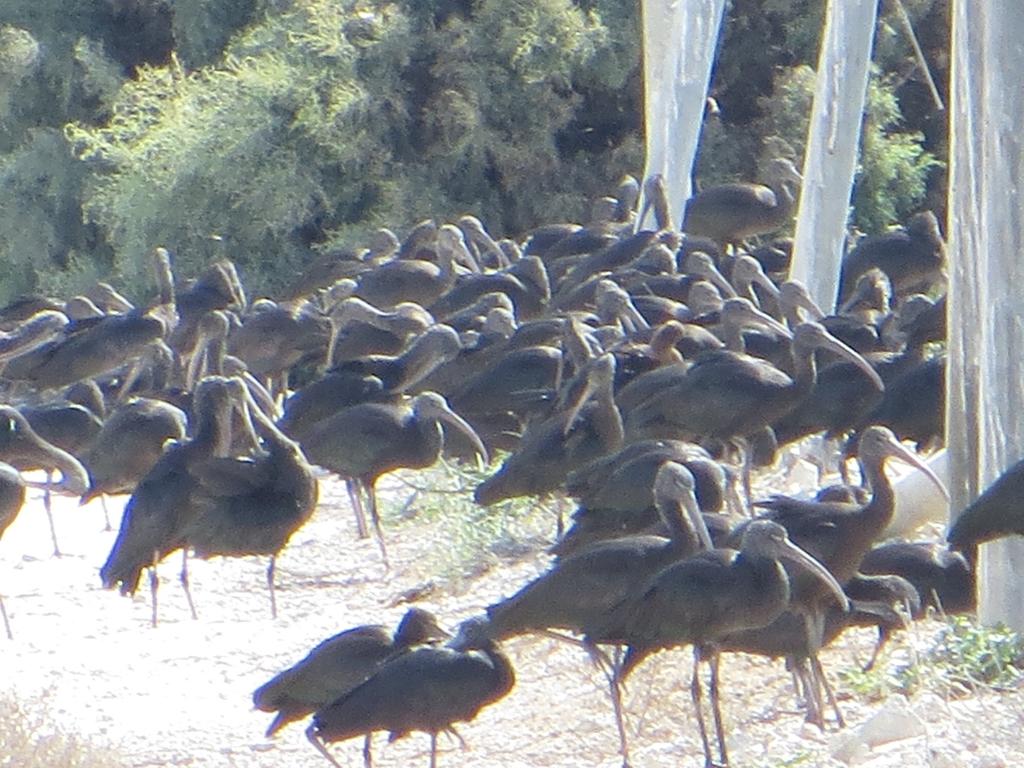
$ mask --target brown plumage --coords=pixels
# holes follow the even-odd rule
[[[795,202],[795,193],[802,180],[799,173],[790,161],[779,158],[771,161],[765,169],[766,185],[747,183],[731,183],[709,187],[687,201],[682,230],[689,235],[710,238],[723,245],[740,243],[747,237],[770,233],[784,226],[791,218]]]
[[[0,537],[13,522],[24,503],[25,497],[25,484],[17,470],[8,464],[0,462]],[[13,640],[13,636],[6,611],[3,602],[2,595],[0,595],[0,612],[8,638]]]
[[[363,625],[344,631],[321,642],[296,664],[280,673],[256,690],[253,695],[254,706],[261,711],[277,712],[266,733],[269,738],[289,724],[305,717],[337,700],[367,679],[384,664],[417,645],[433,640],[440,640],[448,636],[438,625],[432,613],[413,607],[405,615],[392,635],[383,625]]]
[[[387,729],[391,742],[417,730],[427,732],[431,738],[430,767],[436,768],[438,732],[455,732],[454,723],[472,720],[482,708],[504,697],[514,686],[515,674],[509,659],[487,635],[480,620],[471,619],[463,624],[457,637],[446,647],[423,647],[402,655],[381,667],[374,675],[327,707],[318,710],[307,733],[308,740],[337,768],[341,768],[323,744],[338,741]]]

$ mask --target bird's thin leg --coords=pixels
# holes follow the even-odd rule
[[[798,670],[797,663],[792,657],[786,657],[785,663],[787,670],[791,675],[791,679],[796,697],[796,705],[799,708],[805,699],[806,694],[803,680]]]
[[[158,611],[157,595],[159,584],[159,579],[157,571],[157,564],[159,560],[159,555],[158,551],[154,550],[152,562],[149,569],[149,578],[151,595],[152,609],[151,624],[153,628],[156,628]]]
[[[623,768],[630,768],[630,764],[625,721],[625,715],[621,697],[620,675],[621,665],[621,647],[617,645],[610,672],[607,676],[620,743],[620,753],[623,760],[622,764]]]
[[[430,734],[431,749],[430,754],[430,768],[436,768],[437,752],[437,733],[432,731]]]
[[[876,642],[871,656],[867,663],[863,668],[863,672],[870,672],[874,667],[881,652],[888,640],[888,633],[880,627],[878,634],[878,638]]]
[[[720,655],[716,652],[712,652],[710,663],[710,695],[717,739],[719,743],[719,752],[722,766],[727,766],[729,762],[727,752],[726,742],[720,705],[719,686],[719,669]]]
[[[198,618],[190,588],[189,576],[187,567],[188,557],[188,553],[187,546],[183,548],[182,568],[180,576],[180,581],[186,596],[192,619],[197,620]]]
[[[266,575],[270,598],[272,619],[277,619],[277,609],[274,583],[276,560],[276,556],[271,554]]]
[[[370,537],[366,522],[365,514],[359,492],[358,480],[350,478],[345,481],[347,490],[356,520],[358,538],[363,539]]]
[[[845,728],[846,723],[838,705],[837,699],[817,654],[813,654],[810,659],[811,668],[814,675],[820,683],[821,687],[824,691],[830,707],[832,708],[836,718],[837,725],[841,728]]]
[[[13,636],[7,613],[3,602],[2,595],[0,595],[0,615],[2,618],[7,636],[9,640],[13,640]]]
[[[316,734],[314,725],[310,725],[305,732],[308,740],[335,768],[343,768],[328,751],[325,745],[319,739]]]
[[[444,732],[455,738],[459,745],[461,750],[465,751],[468,747],[467,743],[460,733],[453,725],[450,725],[444,729]]]
[[[364,768],[372,768],[372,731],[365,736],[364,741],[363,750]]]
[[[46,485],[44,488],[44,507],[48,520],[53,546],[54,547],[53,556],[58,558],[62,556],[57,539],[55,524],[52,512],[52,498],[50,488],[52,481],[52,470],[47,469],[46,472]]]
[[[805,660],[801,660],[798,667],[805,691],[806,721],[815,725],[824,732],[824,704],[820,688],[820,684],[809,663]]]
[[[385,569],[390,568],[385,542],[377,505],[377,501],[374,481],[370,481],[365,484],[366,486],[370,515],[380,550]]]
[[[702,693],[700,677],[700,664],[701,656],[699,648],[695,645],[694,650],[693,676],[691,683],[691,697],[695,710],[707,768],[714,766],[705,723],[702,710]]]
[[[111,523],[107,501],[106,494],[101,494],[100,497],[101,505],[103,512],[105,523],[104,531],[108,532],[113,530]]]
[[[591,661],[606,678],[615,673],[616,667],[616,663],[608,656],[609,655],[594,643],[588,639],[580,640],[570,636],[562,634],[552,630],[542,630],[541,633],[550,637],[567,642],[578,645],[584,649]]]

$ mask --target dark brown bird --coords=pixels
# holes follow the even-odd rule
[[[289,724],[305,717],[337,700],[373,675],[381,666],[414,647],[429,641],[446,639],[449,635],[438,625],[435,616],[425,609],[411,608],[404,616],[392,635],[383,625],[363,625],[339,633],[318,644],[301,661],[280,673],[256,690],[253,695],[254,706],[261,711],[277,713],[265,734],[269,738]]]
[[[682,229],[689,235],[707,237],[724,246],[729,244],[740,245],[747,237],[774,232],[788,223],[792,215],[798,188],[803,179],[792,163],[786,159],[776,158],[768,164],[764,172],[766,185],[747,183],[731,183],[709,187],[687,201]]]
[[[497,640],[525,633],[564,629],[579,634],[614,608],[664,567],[687,556],[713,547],[703,522],[695,520],[700,514],[694,494],[694,478],[683,465],[665,461],[658,471],[653,484],[655,505],[668,531],[668,537],[637,535],[600,541],[560,559],[546,572],[529,583],[513,596],[488,608],[488,633]],[[624,764],[628,764],[628,750],[622,714],[619,681],[614,672],[608,678]]]
[[[823,563],[842,584],[854,577],[865,554],[891,522],[894,506],[894,490],[884,471],[885,461],[891,457],[896,457],[920,469],[948,496],[948,492],[931,469],[912,452],[902,446],[889,429],[873,425],[862,433],[859,445],[859,458],[865,482],[873,491],[867,504],[811,501],[779,496],[754,505],[770,510],[761,517],[783,525],[795,543]],[[793,605],[806,617],[810,648],[819,648],[823,635],[823,623],[829,595],[820,584],[798,575],[793,582]],[[816,652],[810,656],[812,665],[818,665]]]
[[[401,655],[383,666],[370,678],[330,705],[317,711],[307,733],[309,740],[333,766],[342,768],[327,750],[325,744],[371,733],[378,730],[388,730],[391,742],[417,730],[429,733],[431,741],[430,768],[437,768],[437,734],[441,732],[455,733],[454,723],[472,720],[482,708],[506,696],[515,684],[515,674],[510,661],[486,633],[483,622],[472,618],[462,625],[456,638],[446,647],[422,647]]]
[[[124,315],[108,315],[86,325],[79,331],[41,346],[8,362],[4,370],[4,377],[28,382],[38,389],[53,389],[63,387],[83,379],[96,377],[135,360],[165,334],[165,325],[159,318],[137,312]]]
[[[659,572],[635,593],[587,628],[587,636],[593,642],[627,644],[628,649],[621,672],[622,680],[646,657],[658,650],[686,645],[694,646],[694,672],[691,692],[698,718],[707,765],[714,765],[701,709],[700,660],[709,660],[711,669],[711,702],[722,765],[729,765],[718,696],[718,654],[716,643],[730,634],[771,624],[789,605],[791,595],[790,578],[780,560],[787,559],[828,590],[843,608],[848,601],[838,582],[823,565],[789,540],[784,528],[768,520],[758,520],[749,524],[743,532],[740,550],[716,549],[675,562]]]
[[[19,472],[9,464],[0,462],[0,538],[9,526],[13,523],[24,503],[25,497],[25,484]],[[8,639],[13,639],[10,623],[3,603],[2,594],[0,594],[0,612]]]
[[[358,278],[355,295],[381,309],[390,309],[403,302],[414,302],[427,307],[442,296],[454,285],[458,275],[456,268],[456,256],[461,255],[472,263],[475,272],[479,270],[466,247],[462,233],[454,225],[445,225],[436,230],[436,263],[417,258],[396,258],[361,274]]]
[[[184,441],[188,419],[182,410],[164,401],[148,398],[134,398],[115,409],[107,419],[91,446],[83,455],[83,463],[90,474],[90,488],[80,501],[85,504],[98,496],[130,493],[162,456],[168,441]]]
[[[829,604],[824,622],[823,646],[829,645],[849,627],[878,627],[879,638],[865,671],[872,667],[879,653],[894,632],[907,627],[906,605],[912,613],[920,607],[920,600],[914,586],[901,577],[890,575],[866,577],[858,575],[843,588],[851,602],[848,612],[833,604]],[[820,686],[828,686],[820,666],[813,665],[814,651],[809,645],[803,617],[797,611],[787,610],[767,626],[730,635],[719,641],[719,650],[752,654],[773,658],[784,658],[808,706],[808,719],[817,722],[821,718],[812,711],[816,705],[815,692]]]
[[[914,618],[921,618],[925,609],[932,608],[940,614],[951,615],[974,612],[976,608],[976,589],[974,568],[962,553],[949,550],[946,545],[936,542],[919,541],[915,542],[891,542],[874,547],[864,556],[859,569],[863,574],[897,574],[912,583],[920,596],[920,610],[913,614]]]
[[[318,496],[318,484],[298,445],[280,431],[258,406],[241,379],[233,378],[228,381],[235,404],[247,422],[250,417],[263,443],[260,447],[255,435],[252,455],[215,457],[195,467],[193,476],[198,482],[191,494],[192,513],[184,522],[181,532],[185,540],[198,557],[267,555],[270,559],[267,575],[272,617],[277,615],[274,580],[276,556],[284,547],[293,533],[307,521],[314,511]]]
[[[100,573],[103,586],[109,589],[119,586],[122,594],[131,595],[136,591],[143,569],[150,568],[150,585],[153,602],[152,623],[156,625],[158,580],[155,565],[169,554],[188,545],[185,535],[185,526],[194,513],[193,494],[199,483],[199,473],[206,464],[228,456],[232,440],[232,423],[235,404],[233,389],[228,380],[222,377],[206,377],[196,389],[193,408],[192,439],[170,447],[137,486],[125,509],[116,541]],[[180,578],[194,616],[195,612],[188,586],[187,571],[184,564]]]
[[[613,396],[615,361],[613,355],[605,354],[593,360],[580,378],[578,393],[551,416],[528,425],[517,450],[508,456],[499,471],[479,485],[473,495],[478,504],[489,505],[505,499],[525,495],[538,495],[550,492],[561,486],[571,471],[595,459],[617,450],[622,444],[623,435],[621,418]]]
[[[26,484],[44,489],[44,504],[50,527],[55,556],[60,556],[52,514],[49,491],[54,490],[78,497],[86,492],[89,483],[87,471],[75,457],[45,440],[34,430],[26,417],[16,407],[0,404],[0,462],[6,462],[20,471],[28,471],[42,469],[49,473],[55,470],[62,472],[61,482],[54,484],[48,482],[42,484],[31,482]]]
[[[947,540],[954,549],[970,552],[978,545],[998,538],[1024,534],[1024,506],[1020,503],[1024,496],[1024,459],[1010,466],[987,488],[957,516],[947,535]]]
[[[845,303],[852,292],[859,277],[875,266],[887,275],[897,296],[902,296],[915,291],[924,292],[933,287],[941,278],[945,263],[945,246],[936,216],[929,210],[912,215],[904,229],[864,238],[849,252],[844,256],[841,269],[837,306]]]
[[[310,461],[334,472],[346,479],[354,479],[365,490],[371,519],[386,564],[387,558],[377,505],[375,484],[382,475],[400,468],[422,469],[431,466],[438,460],[443,444],[442,422],[462,432],[470,439],[485,463],[489,460],[487,451],[470,425],[449,407],[444,398],[434,392],[424,392],[403,404],[365,403],[347,408],[320,422],[303,440],[303,448]]]

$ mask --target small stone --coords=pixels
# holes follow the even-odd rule
[[[905,698],[897,697],[888,700],[881,709],[854,731],[842,737],[832,751],[833,757],[849,764],[863,761],[871,749],[883,744],[924,735],[927,731],[924,723],[909,707]]]

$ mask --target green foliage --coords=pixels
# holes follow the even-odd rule
[[[927,176],[930,170],[940,162],[922,147],[923,137],[919,132],[904,132],[899,130],[901,117],[894,90],[888,82],[875,76],[869,85],[866,113],[861,140],[861,162],[854,193],[854,224],[867,233],[882,231],[890,224],[903,221],[919,207],[925,196]]]
[[[405,14],[397,4],[305,0],[285,13],[271,14],[232,41],[221,64],[190,71],[176,61],[163,68],[143,67],[119,94],[107,125],[71,124],[65,130],[77,156],[89,164],[96,176],[83,209],[102,228],[116,250],[118,276],[139,290],[148,250],[161,243],[177,251],[179,269],[188,273],[225,252],[248,269],[247,282],[264,291],[310,256],[310,246],[329,248],[359,240],[384,222],[400,230],[420,218],[474,212],[500,229],[517,231],[547,220],[552,209],[582,211],[587,198],[640,160],[609,152],[609,163],[595,167],[568,161],[556,145],[557,132],[569,123],[580,97],[565,83],[595,77],[587,68],[612,39],[595,11],[584,13],[567,0],[478,3],[470,20],[456,14],[437,27]]]
[[[106,0],[11,0],[0,15],[0,168],[22,200],[5,202],[0,217],[23,216],[28,226],[0,242],[0,260],[14,268],[6,291],[76,284],[96,273],[120,282],[134,298],[148,290],[147,253],[161,243],[175,251],[178,272],[191,275],[212,259],[229,256],[240,263],[246,282],[257,292],[271,291],[318,251],[362,245],[370,231],[385,224],[401,232],[415,221],[474,213],[496,234],[518,235],[542,222],[585,217],[590,202],[625,172],[639,173],[642,163],[639,16],[635,0],[217,0],[167,0],[114,4]],[[753,177],[767,155],[800,151],[824,7],[823,0],[731,0],[712,91],[723,107],[722,120],[710,120],[703,139],[700,175],[706,183]],[[887,76],[875,78],[864,140],[864,156],[855,201],[857,226],[875,232],[920,207],[933,158],[920,150],[922,128],[937,153],[943,140],[918,116],[904,124],[896,106],[894,77],[907,71],[908,44],[891,13],[880,20],[877,60]],[[947,46],[936,0],[905,0],[932,59]],[[73,151],[41,150],[31,130],[68,125],[64,134]],[[77,263],[77,273],[33,275],[32,260],[44,252],[61,271]],[[32,177],[46,157],[44,186],[56,199],[34,195]],[[148,56],[161,62],[170,43],[178,57],[162,67],[135,67]]]
[[[892,693],[910,695],[922,689],[938,691],[945,695],[965,695],[981,687],[998,688],[1014,688],[1020,685],[1024,671],[1024,637],[1002,626],[986,627],[977,623],[975,619],[963,616],[955,616],[948,619],[935,635],[928,649],[914,656],[910,663],[896,666],[877,665],[867,673],[857,669],[847,669],[840,672],[844,687],[871,700],[882,699]]]
[[[532,553],[548,545],[555,526],[555,517],[533,498],[509,500],[484,508],[473,501],[473,490],[492,470],[442,463],[431,469],[416,473],[403,472],[393,475],[403,489],[396,494],[389,494],[391,501],[383,505],[383,516],[393,521],[414,516],[430,522],[431,534],[438,545],[425,547],[426,561],[422,564],[426,573],[447,582],[459,582],[476,576],[494,566]]]
[[[36,291],[58,289],[65,295],[76,292],[95,280],[98,271],[104,268],[102,262],[90,258],[83,260],[75,256],[74,243],[83,238],[78,202],[85,170],[73,162],[61,135],[55,130],[41,129],[31,133],[20,149],[0,156],[0,185],[4,190],[0,202],[0,301],[7,301],[20,294]],[[58,269],[72,261],[80,265],[76,272],[65,272]]]
[[[958,616],[950,619],[948,624],[937,636],[931,649],[914,664],[901,670],[901,684],[904,690],[912,691],[921,686],[937,687],[949,692],[971,692],[980,687],[1006,688],[1018,686],[1024,673],[1024,638],[1002,625],[987,628],[966,617]]]

